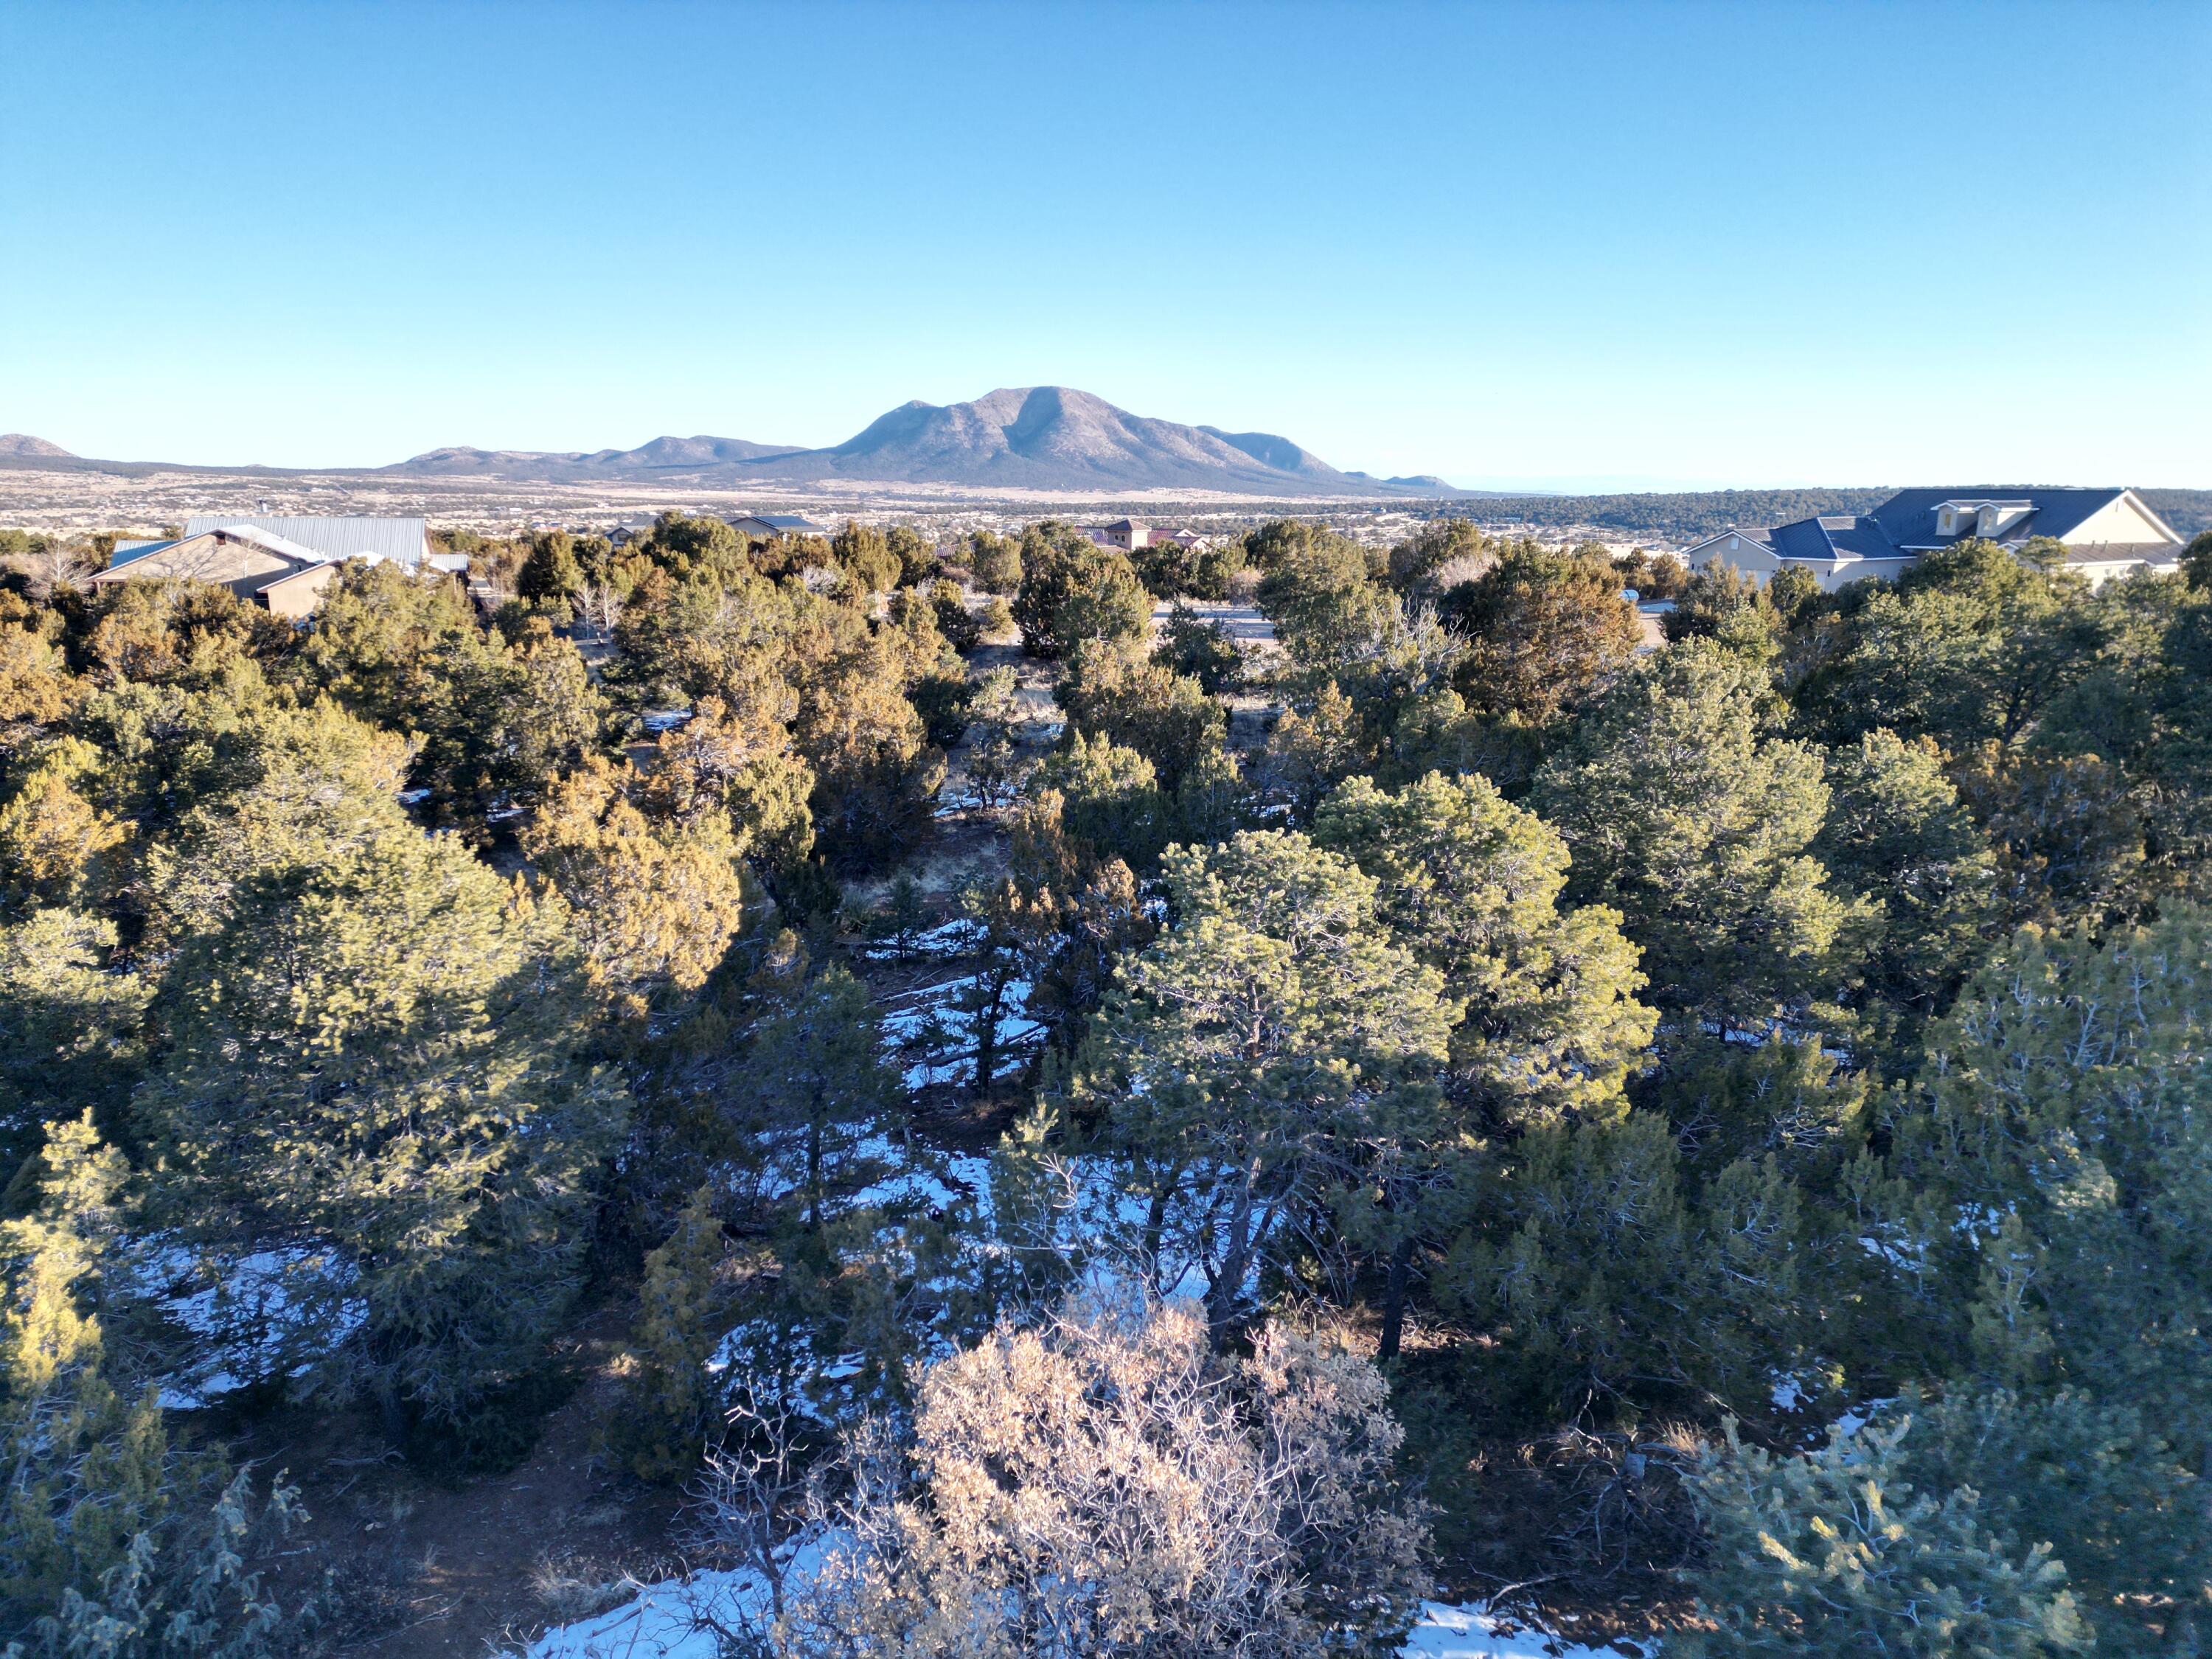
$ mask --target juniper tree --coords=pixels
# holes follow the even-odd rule
[[[1875,1651],[1913,1659],[2038,1659],[2090,1650],[2095,1638],[2049,1547],[2015,1548],[1991,1531],[1974,1492],[1928,1492],[1909,1480],[1903,1447],[1908,1425],[1834,1435],[1824,1449],[1802,1457],[1777,1456],[1742,1444],[1731,1426],[1726,1449],[1707,1456],[1691,1486],[1710,1539],[1711,1562],[1694,1575],[1706,1628],[1669,1633],[1669,1646],[1700,1659],[1746,1659],[1765,1655],[1843,1659]]]
[[[1599,906],[1562,911],[1559,901],[1568,878],[1568,853],[1561,836],[1533,813],[1505,801],[1487,779],[1431,775],[1391,793],[1361,777],[1347,781],[1322,803],[1311,831],[1316,844],[1351,857],[1376,884],[1378,915],[1403,945],[1443,975],[1445,994],[1467,1010],[1451,1040],[1451,1066],[1489,1123],[1518,1125],[1563,1115],[1604,1117],[1625,1109],[1622,1080],[1652,1036],[1654,1014],[1639,1002],[1636,950],[1620,933],[1619,914]]]
[[[95,1594],[105,1574],[122,1562],[135,1536],[160,1527],[170,1506],[170,1455],[156,1393],[150,1386],[135,1401],[121,1395],[106,1374],[100,1322],[88,1307],[121,1220],[119,1207],[127,1172],[120,1154],[101,1143],[88,1115],[52,1126],[40,1156],[31,1212],[0,1225],[9,1295],[0,1335],[0,1440],[10,1474],[0,1536],[0,1633],[25,1636],[33,1618],[56,1611],[67,1590]]]
[[[1256,1273],[1283,1265],[1298,1228],[1339,1198],[1364,1192],[1386,1206],[1417,1203],[1423,1170],[1449,1146],[1429,1079],[1443,1061],[1456,1010],[1445,1000],[1442,976],[1393,941],[1375,915],[1375,882],[1352,863],[1293,833],[1245,831],[1219,848],[1171,848],[1162,863],[1171,924],[1151,945],[1122,965],[1115,994],[1099,1015],[1074,1092],[1104,1113],[1115,1143],[1142,1158],[1154,1213],[1150,1232],[1172,1224],[1208,1274],[1207,1319],[1218,1343],[1226,1339]]]
[[[1066,673],[1054,695],[1067,714],[1069,729],[1135,750],[1152,763],[1163,789],[1172,793],[1204,754],[1220,750],[1227,732],[1224,708],[1196,681],[1154,661],[1132,644],[1118,641],[1089,640],[1079,642],[1068,654]]]
[[[18,914],[38,904],[66,904],[81,900],[99,880],[104,866],[129,838],[129,827],[84,795],[100,771],[102,757],[95,746],[77,737],[62,737],[45,744],[16,771],[0,804],[0,892]]]
[[[1439,605],[1449,626],[1468,636],[1471,647],[1454,680],[1471,711],[1486,717],[1511,717],[1540,725],[1583,703],[1633,664],[1641,637],[1635,615],[1621,597],[1621,584],[1607,562],[1551,551],[1525,542],[1513,545],[1480,578],[1455,592],[1449,606]]]
[[[1820,753],[1811,745],[1770,735],[1771,701],[1762,670],[1712,641],[1692,641],[1670,647],[1624,681],[1586,714],[1572,741],[1539,772],[1529,804],[1563,834],[1574,859],[1567,893],[1577,903],[1606,902],[1623,914],[1625,932],[1642,949],[1651,1000],[1664,1012],[1692,1021],[1759,1023],[1832,993],[1830,952],[1851,911],[1811,852],[1831,803]]]
[[[969,546],[969,566],[977,585],[986,593],[1001,596],[1015,593],[1022,584],[1023,572],[1021,543],[986,530],[972,533]]]
[[[764,1159],[781,1169],[781,1180],[797,1195],[807,1230],[818,1233],[825,1224],[833,1190],[846,1179],[868,1135],[882,1132],[884,1115],[898,1097],[896,1078],[882,1060],[881,1024],[865,986],[842,969],[832,968],[774,999],[756,1034],[732,1103]]]
[[[722,814],[654,824],[631,799],[638,782],[626,764],[620,771],[597,758],[556,783],[520,837],[523,848],[564,902],[576,937],[589,959],[591,975],[617,1013],[631,1019],[681,1009],[717,967],[747,916],[746,890],[737,842]]]
[[[585,586],[586,574],[577,556],[574,539],[564,531],[556,530],[532,536],[529,552],[516,576],[516,588],[520,596],[564,622],[570,618],[576,599]]]
[[[1491,1349],[1468,1358],[1531,1422],[1553,1422],[1555,1413],[1635,1418],[1651,1393],[1745,1407],[1761,1403],[1776,1372],[1807,1360],[1820,1334],[1820,1301],[1804,1267],[1808,1240],[1800,1192],[1772,1159],[1736,1159],[1692,1191],[1673,1129],[1655,1114],[1636,1113],[1617,1121],[1540,1126],[1517,1139],[1466,1200],[1470,1218],[1437,1272],[1437,1293],[1448,1310],[1497,1338]]]
[[[696,1475],[714,1430],[718,1390],[708,1364],[730,1322],[730,1298],[720,1272],[726,1250],[710,1186],[699,1188],[679,1214],[673,1233],[645,1257],[640,1308],[629,1340],[635,1363],[611,1437],[635,1473],[647,1480],[685,1480]]]
[[[2203,1243],[2212,1232],[2212,928],[2200,908],[2177,904],[2154,924],[2095,939],[2024,933],[1973,980],[1929,1036],[1929,1058],[1893,1127],[1887,1188],[1868,1189],[1883,1282],[1872,1305],[1895,1310],[1876,1358],[1941,1395],[1926,1411],[1929,1479],[1979,1489],[2020,1543],[2048,1540],[2065,1564],[2100,1635],[2122,1646],[2141,1640],[2142,1620],[2173,1624],[2211,1593],[2212,1532],[2198,1480],[2212,1446],[2203,1429],[2212,1402],[2212,1268]]]
[[[142,1023],[151,993],[143,978],[115,962],[118,930],[108,919],[66,910],[47,908],[0,930],[0,1168],[13,1175],[33,1149],[45,1123],[88,1107],[112,1125],[143,1059]]]
[[[238,862],[222,881],[196,882],[161,989],[162,1063],[136,1098],[137,1131],[165,1158],[164,1212],[206,1243],[238,1251],[283,1244],[334,1254],[367,1304],[362,1340],[349,1347],[396,1436],[412,1415],[443,1430],[466,1426],[494,1393],[530,1370],[574,1290],[592,1218],[596,1174],[624,1132],[628,1096],[618,1079],[578,1060],[594,1005],[562,907],[539,905],[482,866],[463,843],[342,802],[325,818],[312,792],[277,820],[290,837]],[[219,830],[270,817],[237,811]]]
[[[1039,659],[1058,659],[1085,639],[1137,639],[1147,631],[1152,604],[1125,555],[1097,546],[1066,526],[1047,521],[1024,532],[1019,556],[1019,588],[1012,608],[1026,653]]]
[[[1988,951],[1987,935],[1999,918],[1996,860],[1942,768],[1940,755],[1929,743],[1907,744],[1886,730],[1869,733],[1851,748],[1830,753],[1827,768],[1832,801],[1815,848],[1839,889],[1874,902],[1845,943],[1857,961],[1858,984],[1851,996],[1885,1053],[1913,1053],[1926,1022],[1943,1009],[1966,975]]]

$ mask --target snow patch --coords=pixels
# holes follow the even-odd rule
[[[1657,1644],[1625,1642],[1601,1648],[1578,1644],[1513,1620],[1492,1615],[1483,1602],[1453,1606],[1425,1601],[1420,1616],[1398,1650],[1401,1659],[1617,1659],[1626,1651],[1650,1655]]]
[[[767,1582],[756,1570],[700,1572],[687,1579],[644,1586],[634,1600],[594,1618],[544,1633],[526,1651],[526,1659],[720,1659],[717,1629],[734,1633],[766,1624],[769,1601]],[[1626,1653],[1652,1654],[1657,1644],[1624,1642],[1606,1647],[1584,1646],[1490,1613],[1481,1603],[1454,1607],[1427,1601],[1398,1651],[1401,1659],[1621,1659]],[[788,1571],[803,1574],[819,1560],[822,1546],[810,1545],[795,1554]]]
[[[359,1275],[333,1252],[304,1246],[281,1247],[229,1259],[203,1255],[179,1243],[158,1237],[143,1240],[124,1269],[131,1285],[187,1337],[185,1363],[160,1380],[161,1402],[168,1410],[198,1410],[240,1389],[301,1376],[353,1335],[367,1320],[367,1304],[351,1293]]]
[[[981,938],[984,931],[976,922],[963,918],[947,921],[911,937],[902,952],[890,939],[874,940],[861,949],[860,954],[871,960],[887,961],[903,957],[937,960],[958,957],[973,949]]]

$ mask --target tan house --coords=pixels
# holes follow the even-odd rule
[[[1085,533],[1098,545],[1131,553],[1150,545],[1150,529],[1144,522],[1124,519],[1106,525],[1081,526]]]
[[[1766,529],[1727,531],[1687,549],[1682,556],[1692,570],[1723,562],[1763,582],[1785,564],[1807,569],[1826,592],[1869,577],[1895,578],[1926,555],[1972,538],[1990,539],[2015,553],[2038,538],[2060,544],[2067,566],[2085,576],[2093,587],[2135,568],[2173,569],[2183,549],[2180,539],[2131,489],[2005,486],[1919,488],[1901,491],[1866,514],[1820,516]]]
[[[98,586],[140,578],[184,577],[219,584],[286,618],[302,617],[310,612],[343,563],[281,536],[246,526],[234,526],[168,540],[118,544],[109,568],[91,579]]]
[[[222,584],[280,616],[294,620],[310,614],[346,559],[391,560],[410,570],[466,571],[466,556],[432,554],[425,521],[419,518],[272,516],[242,518],[203,515],[188,520],[184,536],[165,539],[118,542],[108,568],[92,580],[98,585],[140,578],[184,577]]]

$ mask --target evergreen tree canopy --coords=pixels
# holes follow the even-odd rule
[[[1621,1083],[1653,1034],[1654,1014],[1636,1000],[1644,981],[1615,913],[1596,906],[1561,914],[1558,901],[1567,880],[1568,851],[1559,836],[1534,814],[1505,801],[1486,779],[1432,774],[1392,793],[1360,777],[1341,785],[1322,805],[1311,831],[1316,845],[1348,855],[1377,883],[1377,912],[1406,948],[1443,974],[1445,993],[1467,1010],[1451,1040],[1451,1063],[1493,1121],[1516,1125],[1564,1115],[1604,1117],[1626,1109]]]
[[[1666,1013],[1752,1022],[1831,993],[1829,953],[1850,912],[1810,853],[1831,802],[1820,755],[1812,745],[1771,736],[1770,695],[1758,667],[1711,641],[1674,645],[1631,675],[1588,713],[1571,744],[1539,772],[1530,805],[1564,834],[1573,857],[1569,897],[1618,908],[1629,938],[1642,948],[1652,1000]]]

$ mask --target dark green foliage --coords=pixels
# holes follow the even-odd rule
[[[1148,629],[1152,603],[1125,554],[1097,546],[1070,526],[1048,521],[1024,532],[1020,550],[1021,580],[1012,611],[1029,654],[1045,659],[1059,659],[1085,640],[1140,639]]]
[[[885,548],[897,564],[897,583],[910,587],[927,580],[939,568],[935,547],[925,535],[910,525],[893,525],[885,532]]]
[[[1132,554],[1132,562],[1148,592],[1159,599],[1190,598],[1218,601],[1228,598],[1229,579],[1243,563],[1242,544],[1186,546],[1172,539],[1163,539]]]
[[[1258,590],[1259,605],[1275,623],[1278,638],[1296,662],[1309,667],[1320,667],[1371,651],[1396,630],[1400,618],[1395,596],[1374,579],[1366,550],[1343,538],[1297,525],[1292,534],[1273,537],[1274,526],[1255,533],[1265,544],[1264,556],[1255,555],[1253,563],[1266,573]]]
[[[584,586],[585,574],[568,533],[557,530],[532,536],[529,553],[516,576],[516,588],[521,596],[564,623],[569,619],[574,600]]]
[[[140,1027],[151,993],[143,978],[117,963],[118,930],[106,918],[64,910],[40,910],[0,933],[0,1170],[13,1176],[49,1122],[92,1109],[102,1122],[112,1126],[144,1060]]]
[[[927,592],[939,632],[954,649],[964,653],[972,651],[980,641],[983,629],[977,617],[970,611],[964,595],[954,582],[940,579],[932,584]]]
[[[1095,856],[1120,857],[1138,871],[1150,871],[1169,840],[1166,803],[1158,787],[1156,769],[1146,757],[1103,736],[1093,739],[1079,730],[1040,769],[1032,784],[1035,791],[1056,793],[1062,803],[1060,814],[1066,833],[1079,841]]]
[[[1170,611],[1153,659],[1182,676],[1194,679],[1210,696],[1240,690],[1245,673],[1245,660],[1234,637],[1218,618],[1203,620],[1180,603]]]
[[[1986,740],[2009,744],[2028,729],[2041,709],[2087,672],[2099,641],[2081,578],[2061,567],[2044,568],[1978,539],[1925,555],[1894,583],[1855,584],[1829,631],[1798,672],[1794,697],[1801,721],[1832,743],[1849,742],[1879,726],[1908,738],[1931,736],[1948,752],[1960,754]]]
[[[1620,578],[1605,559],[1553,552],[1524,542],[1507,548],[1491,569],[1449,593],[1439,609],[1448,626],[1468,639],[1470,647],[1453,680],[1470,711],[1479,715],[1541,723],[1580,706],[1616,678],[1634,661],[1642,635],[1633,612],[1623,599]]]
[[[629,1103],[619,1079],[576,1060],[591,1006],[561,911],[521,900],[453,837],[426,837],[391,803],[266,767],[246,797],[210,799],[184,830],[199,855],[179,864],[171,885],[180,939],[163,986],[165,1064],[138,1091],[138,1133],[168,1160],[164,1207],[212,1243],[244,1249],[269,1239],[314,1239],[357,1273],[369,1306],[361,1374],[390,1412],[458,1424],[538,1363],[541,1342],[568,1305],[590,1231],[592,1176],[622,1136]],[[413,1197],[403,1209],[386,1197],[403,1181]]]
[[[1821,754],[1812,745],[1771,736],[1775,713],[1762,668],[1714,641],[1677,644],[1626,677],[1584,718],[1572,742],[1539,772],[1530,803],[1565,836],[1574,859],[1569,896],[1619,908],[1629,937],[1642,947],[1651,1000],[1663,1011],[1727,1020],[1759,1020],[1832,992],[1830,953],[1851,913],[1810,852],[1831,805]]]
[[[1455,1011],[1444,999],[1442,975],[1419,963],[1376,923],[1374,882],[1349,861],[1292,834],[1249,831],[1216,848],[1171,848],[1164,862],[1171,927],[1127,964],[1087,1045],[1075,1095],[1106,1116],[1114,1139],[1131,1152],[1154,1216],[1142,1248],[1157,1255],[1165,1228],[1206,1266],[1209,1322],[1218,1344],[1245,1307],[1247,1275],[1281,1262],[1292,1246],[1291,1218],[1311,1205],[1338,1211],[1366,1249],[1389,1255],[1418,1211],[1422,1171],[1452,1144],[1431,1079],[1443,1061]]]
[[[891,547],[884,531],[851,520],[831,538],[830,546],[836,565],[859,593],[870,594],[884,592],[900,585],[902,561]]]
[[[1849,998],[1869,1023],[1869,1034],[1899,1055],[1916,1054],[1923,1023],[1947,1005],[1967,972],[1980,962],[2001,916],[1996,860],[1944,772],[1932,743],[1908,744],[1885,729],[1828,757],[1831,805],[1815,849],[1838,888],[1869,901],[1849,946],[1860,963],[1860,987]]]
[[[628,1383],[623,1407],[611,1425],[610,1437],[634,1472],[645,1479],[682,1481],[695,1476],[714,1431],[718,1389],[708,1365],[730,1323],[730,1297],[720,1271],[726,1251],[711,1188],[702,1188],[681,1212],[672,1237],[646,1256],[638,1317],[631,1338],[637,1366]]]
[[[1068,656],[1067,671],[1054,695],[1067,713],[1070,730],[1107,739],[1142,754],[1153,764],[1163,788],[1171,793],[1205,755],[1220,750],[1226,734],[1226,714],[1196,680],[1182,675],[1124,643],[1096,639],[1081,641]]]
[[[1716,1628],[1669,1637],[1669,1647],[1705,1659],[1771,1655],[1844,1659],[1871,1652],[1929,1659],[2036,1659],[2089,1650],[2094,1637],[2067,1583],[2067,1572],[2045,1547],[2017,1551],[1992,1532],[1975,1491],[1926,1492],[1908,1480],[1902,1425],[1836,1437],[1808,1457],[1774,1457],[1730,1436],[1726,1453],[1709,1456],[1692,1486],[1711,1538],[1711,1564],[1696,1576],[1701,1607]]]
[[[1635,1417],[1634,1401],[1650,1391],[1745,1407],[1760,1404],[1775,1372],[1792,1370],[1819,1336],[1817,1305],[1802,1266],[1807,1241],[1801,1194],[1774,1159],[1733,1161],[1694,1192],[1685,1182],[1675,1135],[1664,1120],[1640,1112],[1620,1121],[1532,1129],[1469,1205],[1477,1219],[1455,1244],[1439,1272],[1439,1293],[1462,1316],[1500,1334],[1500,1347],[1479,1364],[1540,1420],[1553,1412]]]
[[[1410,538],[1390,548],[1388,562],[1388,578],[1391,586],[1402,592],[1440,592],[1480,574],[1475,567],[1494,556],[1492,544],[1484,532],[1467,520],[1453,518],[1430,520]]]
[[[1772,655],[1776,637],[1784,623],[1764,586],[1725,562],[1717,560],[1686,577],[1676,599],[1674,609],[1662,617],[1662,629],[1669,642],[1702,636],[1714,638],[1760,657]],[[1801,567],[1784,567],[1796,578],[1806,578]]]
[[[1617,913],[1595,907],[1562,914],[1557,903],[1567,878],[1567,847],[1536,815],[1506,802],[1486,779],[1431,774],[1391,794],[1358,777],[1335,789],[1316,813],[1312,833],[1316,844],[1348,855],[1377,882],[1379,913],[1419,959],[1443,974],[1446,991],[1465,1011],[1450,1043],[1454,1076],[1489,1125],[1520,1125],[1565,1116],[1607,1118],[1625,1109],[1621,1084],[1653,1034],[1653,1013],[1636,1000],[1644,981]]]
[[[978,588],[996,597],[1014,594],[1024,579],[1021,542],[987,531],[978,531],[971,536],[969,544],[969,563]]]

